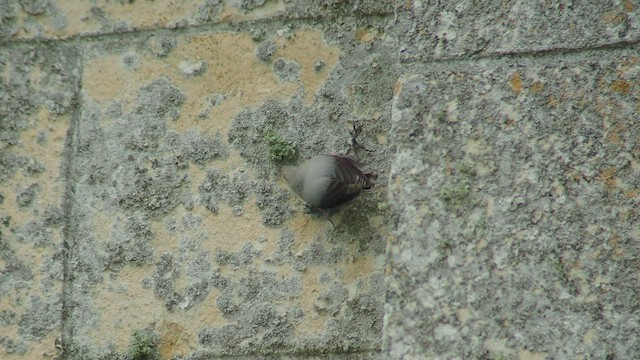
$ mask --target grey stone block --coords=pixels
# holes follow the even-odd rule
[[[389,280],[383,346],[388,359],[422,359],[430,355],[445,358],[517,358],[525,355],[559,358],[582,356],[589,358],[633,358],[640,350],[635,334],[639,325],[640,293],[637,283],[638,226],[640,124],[637,120],[640,91],[637,81],[640,68],[635,49],[600,51],[532,59],[506,59],[498,61],[433,64],[422,73],[404,76],[399,82],[393,104],[393,145],[397,148],[390,177],[390,201],[395,218],[397,241],[388,246]]]
[[[398,2],[396,10],[396,27],[400,42],[400,60],[406,62],[435,59],[465,57],[486,54],[543,51],[558,49],[571,49],[603,46],[623,42],[637,41],[640,37],[638,4],[631,1],[618,1],[604,0],[575,2],[532,0],[501,1],[452,1],[437,4],[427,1]]]

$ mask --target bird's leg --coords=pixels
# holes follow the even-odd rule
[[[331,213],[329,209],[323,209],[319,208],[318,210],[319,210],[323,217],[325,217],[333,226],[335,232],[336,228],[335,223],[331,220],[330,215],[331,217]]]
[[[333,225],[334,232],[336,229],[336,227],[334,223],[329,216],[328,218],[327,216],[327,220]]]
[[[362,131],[364,125],[358,125],[354,122],[350,122],[352,126],[352,130],[348,131],[351,137],[351,145],[350,149],[347,153],[347,155],[354,157],[358,162],[359,158],[357,154],[357,148],[360,148],[368,152],[371,152],[371,150],[367,149],[363,146],[357,142],[357,138]]]

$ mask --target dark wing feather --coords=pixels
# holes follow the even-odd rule
[[[356,198],[361,193],[362,189],[369,189],[374,186],[367,176],[361,170],[357,168],[353,159],[347,156],[332,156],[336,163],[335,169],[333,173],[326,192],[326,196],[322,200],[320,208],[327,209],[335,207],[348,202]]]

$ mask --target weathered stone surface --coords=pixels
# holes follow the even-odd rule
[[[291,20],[313,18],[333,18],[346,15],[358,16],[377,15],[389,15],[393,13],[394,1],[387,0],[325,1],[242,0],[206,0],[184,1],[162,0],[147,1],[121,0],[70,1],[66,0],[5,0],[0,3],[0,43],[20,39],[57,39],[78,36],[92,36],[101,34],[137,32],[143,30],[164,28],[168,29],[185,28],[209,24],[233,24],[267,19],[282,20]],[[260,39],[266,31],[260,26],[252,27],[249,31],[255,39]]]
[[[79,63],[76,49],[72,47],[25,46],[18,48],[0,49],[0,357],[7,359],[53,357],[60,353],[53,343],[61,336],[63,315],[64,241],[67,219],[65,215],[65,184],[68,159],[63,159],[67,132],[73,113],[73,107],[79,79],[77,70]]]
[[[400,61],[407,62],[452,58],[466,58],[471,56],[520,52],[536,52],[559,49],[574,49],[603,46],[623,42],[632,42],[640,39],[640,16],[638,3],[630,0],[619,1],[605,0],[576,2],[529,0],[501,1],[497,0],[479,2],[467,0],[434,3],[433,1],[397,1],[396,27],[399,38]]]
[[[70,281],[69,303],[77,304],[67,321],[66,353],[73,358],[94,358],[99,355],[124,356],[145,341],[154,344],[160,358],[206,358],[214,356],[251,356],[284,354],[288,356],[352,353],[364,359],[379,358],[385,288],[383,275],[384,251],[389,234],[386,218],[378,205],[386,200],[386,178],[389,156],[385,135],[390,109],[381,102],[373,103],[372,94],[391,100],[396,75],[392,51],[373,52],[374,47],[390,50],[390,42],[379,33],[361,40],[356,34],[361,28],[384,29],[389,20],[342,23],[326,34],[311,28],[290,28],[284,33],[269,28],[262,33],[274,56],[260,56],[260,43],[244,33],[223,32],[176,36],[164,33],[128,41],[111,40],[85,46],[80,117],[74,131],[72,184],[74,191],[70,219],[74,223],[69,271],[76,275]],[[320,153],[344,152],[349,148],[349,121],[364,125],[359,141],[372,152],[363,154],[362,167],[379,175],[380,185],[333,218],[337,229],[317,214],[309,214],[301,200],[293,197],[271,159],[265,134],[273,131],[294,145],[300,159]],[[201,64],[195,73],[189,64]],[[337,62],[342,53],[349,59]]]
[[[602,358],[633,358],[638,349],[637,217],[639,156],[638,5],[631,1],[562,2],[546,1],[441,2],[352,0],[154,0],[0,0],[0,358],[121,359],[247,359]],[[323,153],[347,152],[354,123],[364,128],[359,137],[362,170],[377,175],[376,187],[331,217],[337,228],[289,190],[278,168]]]
[[[638,74],[640,70],[637,49],[587,52],[581,54],[434,65],[418,74],[404,76],[398,84],[393,107],[393,145],[397,148],[390,179],[391,205],[395,216],[397,241],[388,247],[390,274],[384,345],[388,358],[422,359],[428,356],[451,358],[560,358],[578,356],[589,358],[630,358],[640,352],[640,346],[633,335],[638,327],[639,291],[637,280],[639,172],[640,142]]]

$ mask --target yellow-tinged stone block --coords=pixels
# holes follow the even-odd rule
[[[108,165],[108,173],[102,175],[97,185],[85,189],[86,202],[96,202],[92,209],[78,207],[89,214],[86,222],[95,235],[86,245],[109,263],[90,296],[88,316],[95,322],[77,325],[78,342],[88,341],[99,348],[115,347],[117,351],[126,351],[134,331],[150,328],[158,335],[159,354],[166,358],[208,348],[216,349],[220,336],[235,328],[253,341],[263,343],[262,332],[271,331],[271,323],[255,325],[260,330],[256,335],[246,322],[253,323],[252,314],[278,320],[294,339],[320,336],[340,325],[343,309],[364,294],[380,294],[381,279],[371,279],[383,266],[383,255],[375,257],[361,249],[366,240],[337,245],[332,238],[332,226],[328,221],[303,214],[285,219],[281,227],[265,222],[264,200],[256,189],[243,189],[241,206],[219,199],[211,206],[201,201],[203,192],[214,191],[226,181],[232,183],[236,177],[247,178],[246,184],[259,187],[261,176],[227,141],[234,119],[242,112],[274,100],[285,103],[293,99],[312,107],[317,92],[328,79],[338,62],[340,48],[326,44],[321,32],[306,27],[289,32],[278,32],[262,40],[273,43],[274,51],[268,58],[257,56],[258,43],[245,33],[211,33],[182,35],[172,39],[154,34],[148,42],[122,46],[115,52],[109,47],[95,46],[85,53],[82,87],[84,102],[83,117],[79,143],[92,138],[102,147],[81,154],[82,163],[100,163],[104,153],[123,158]],[[199,163],[185,157],[185,149],[166,147],[169,136],[179,148],[182,137],[218,136],[224,155]],[[162,194],[147,190],[164,183],[156,178],[165,175],[169,179],[184,176],[176,185],[188,200],[149,215],[143,203],[163,200]],[[172,110],[179,109],[169,118],[162,102],[151,104],[156,98],[142,94],[169,94],[163,100],[179,103]],[[146,228],[144,241],[127,238],[131,223]],[[275,62],[293,66],[294,76],[281,76]],[[286,191],[286,183],[269,179],[270,192]],[[121,260],[137,252],[147,254],[143,260]],[[297,199],[282,196],[283,206],[291,206]],[[121,193],[134,198],[133,202],[119,200]],[[145,140],[148,133],[156,134],[161,140]],[[388,230],[381,229],[381,239],[389,237]],[[373,223],[382,228],[383,219],[378,217]],[[94,176],[91,168],[83,168],[89,177]],[[161,52],[163,40],[171,49]],[[338,214],[333,220],[340,225],[342,215]],[[162,88],[158,93],[147,89],[151,87]],[[159,192],[176,190],[163,187]]]
[[[30,317],[43,306],[59,316],[62,305],[62,273],[52,279],[52,262],[60,262],[56,266],[62,268],[61,259],[58,255],[61,250],[63,236],[61,228],[42,225],[44,213],[51,207],[61,207],[64,188],[62,177],[62,156],[70,120],[68,115],[54,116],[41,107],[30,116],[28,127],[20,133],[20,137],[16,145],[0,144],[0,150],[25,159],[31,159],[29,164],[1,184],[4,198],[0,203],[0,242],[4,255],[0,262],[0,269],[7,277],[8,291],[0,296],[0,313],[6,322],[0,326],[0,337],[17,345],[14,353],[0,352],[2,359],[39,358],[44,355],[53,356],[58,353],[54,346],[54,342],[61,332],[61,318],[49,318],[43,325],[31,324]],[[39,334],[43,334],[34,339],[24,332],[35,332]],[[38,74],[34,71],[33,76],[37,78]]]
[[[139,1],[81,0],[76,1],[62,0],[50,0],[46,6],[31,6],[25,5],[14,9],[15,22],[11,38],[65,38],[86,35],[136,31],[147,29],[184,27],[208,23],[227,22],[237,22],[272,17],[286,12],[288,6],[283,0],[269,1],[259,6],[248,9],[239,2],[230,0],[225,0],[218,2],[165,0]]]
[[[246,34],[221,33],[197,35],[178,38],[177,46],[165,57],[159,58],[150,53],[138,53],[134,50],[124,54],[112,54],[88,59],[84,69],[83,90],[103,108],[114,101],[123,101],[126,110],[130,110],[136,105],[135,93],[142,85],[160,77],[165,77],[185,92],[186,100],[179,119],[170,123],[175,130],[182,131],[195,128],[205,133],[228,132],[230,122],[237,113],[249,106],[257,106],[267,100],[285,100],[302,90],[308,103],[312,102],[316,91],[326,79],[337,62],[339,54],[338,48],[327,45],[322,38],[322,34],[312,29],[298,29],[291,37],[275,36],[274,41],[278,46],[273,58],[283,58],[300,64],[300,79],[295,82],[284,82],[278,79],[269,63],[260,61],[255,55],[256,43]],[[190,75],[184,66],[198,63],[206,64],[203,73],[196,76]],[[132,67],[126,65],[123,58],[128,56],[134,57],[136,65]],[[326,63],[321,72],[314,71],[314,64],[317,60]],[[212,98],[218,94],[222,99],[218,105],[212,107]],[[208,116],[201,118],[208,111]]]

